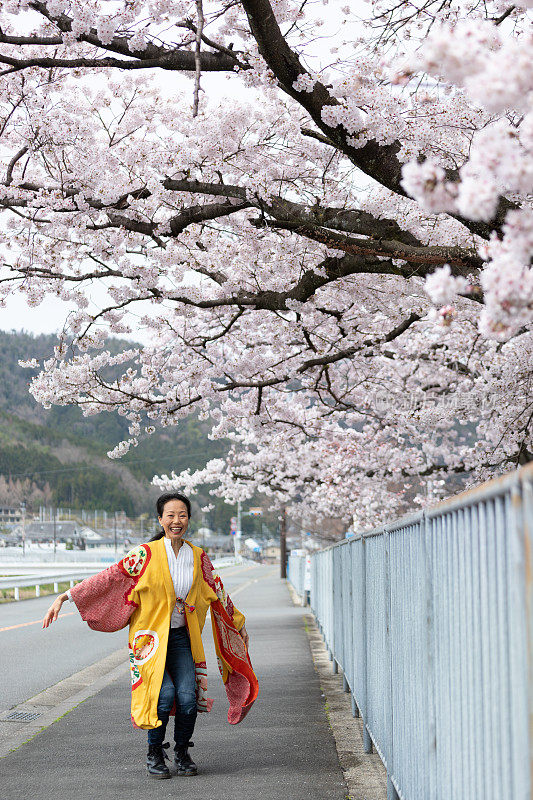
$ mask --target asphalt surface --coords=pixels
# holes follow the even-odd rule
[[[42,618],[57,595],[52,595],[38,598],[9,603],[0,604],[0,640],[2,672],[3,679],[0,685],[0,712],[26,700],[46,688],[88,665],[99,660],[127,644],[127,631],[120,631],[112,634],[98,635],[85,625],[73,603],[66,602],[57,621],[47,629],[42,629]]]
[[[201,773],[195,777],[157,781],[146,776],[146,733],[132,729],[129,717],[130,690],[127,670],[112,683],[0,761],[2,800],[27,800],[28,796],[46,800],[92,800],[97,799],[129,800],[146,792],[159,798],[185,797],[194,800],[345,800],[346,789],[304,627],[302,609],[292,606],[286,587],[272,568],[256,567],[242,574],[222,575],[226,588],[234,587],[235,604],[246,614],[251,641],[250,653],[260,684],[259,697],[246,719],[235,727],[227,724],[227,701],[214,656],[208,621],[203,637],[209,669],[209,695],[216,700],[211,713],[199,715],[192,753]]]

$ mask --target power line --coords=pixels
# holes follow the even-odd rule
[[[85,470],[89,465],[85,464],[83,465],[73,466],[54,469],[42,470],[34,470],[31,472],[18,472],[20,473],[9,472],[9,477],[30,477],[34,475],[39,475],[54,474],[79,470]],[[143,459],[135,459],[122,462],[122,465],[127,467],[131,464],[158,462],[163,462],[171,460],[177,460],[177,456],[169,456],[167,457],[162,457]],[[201,455],[205,455],[205,450],[201,451],[189,452],[183,455],[184,459],[195,456]],[[98,465],[92,465],[97,467],[105,470],[105,467]],[[6,473],[0,473],[6,476]]]

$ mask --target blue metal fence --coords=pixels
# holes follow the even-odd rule
[[[287,567],[287,578],[304,603],[308,603],[310,591],[310,559],[303,551],[299,550],[290,552]]]
[[[533,464],[462,493],[431,508],[345,540],[314,555],[311,561],[311,606],[336,670],[341,672],[346,690],[351,692],[353,713],[362,717],[366,751],[377,749],[387,769],[389,799],[415,800],[529,800],[532,787],[533,679]],[[290,564],[290,574],[297,575],[298,564]]]

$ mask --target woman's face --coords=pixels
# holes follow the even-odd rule
[[[162,516],[158,518],[166,537],[176,542],[182,541],[188,528],[189,519],[186,505],[182,501],[175,499],[171,499],[164,504]]]

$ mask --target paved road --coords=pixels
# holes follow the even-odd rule
[[[0,713],[32,697],[40,691],[114,652],[127,644],[127,630],[109,634],[92,631],[82,620],[74,605],[67,602],[63,606],[59,619],[46,630],[42,630],[42,618],[55,596],[54,595],[0,605],[0,645],[2,672],[2,680],[0,684]],[[223,568],[220,573],[230,589],[245,580],[251,569],[246,568]]]
[[[234,592],[235,604],[246,613],[251,640],[250,652],[260,683],[259,698],[247,718],[237,726],[230,726],[226,719],[228,704],[216,665],[209,629],[204,635],[209,668],[209,694],[216,699],[211,714],[200,716],[194,738],[194,755],[202,773],[196,777],[158,781],[148,778],[145,771],[146,733],[133,730],[129,718],[129,677],[126,673],[95,696],[84,702],[32,740],[1,760],[3,800],[26,800],[29,796],[43,800],[88,800],[101,799],[129,800],[146,792],[163,799],[183,796],[193,800],[344,800],[346,791],[303,623],[302,610],[291,605],[286,587],[271,568],[256,567],[245,576],[228,576],[225,581],[228,587],[237,581],[243,588]]]

